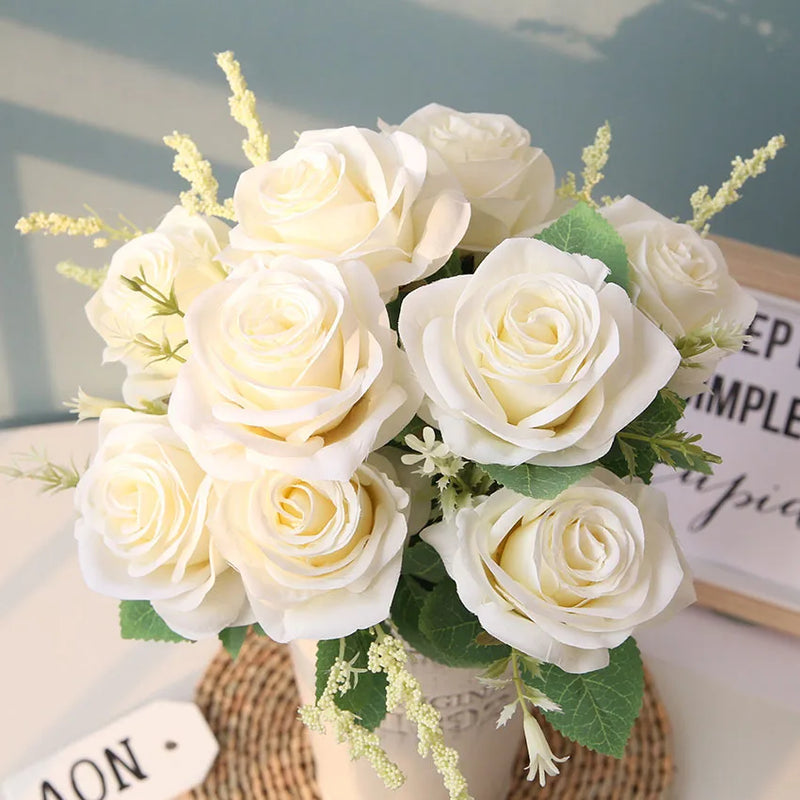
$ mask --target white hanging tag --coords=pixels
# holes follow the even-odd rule
[[[45,759],[30,766],[6,780],[2,786],[6,800],[155,800],[170,800],[200,784],[210,769],[220,747],[198,707],[190,702],[157,701],[139,709]]]

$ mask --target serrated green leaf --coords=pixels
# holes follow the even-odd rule
[[[227,628],[219,632],[218,637],[225,649],[233,660],[237,658],[243,644],[247,635],[249,626],[241,626],[235,627]]]
[[[566,252],[586,255],[601,261],[611,270],[605,281],[617,284],[628,292],[629,288],[628,260],[625,244],[615,229],[595,210],[585,203],[579,202],[569,211],[535,237]]]
[[[387,680],[385,674],[366,671],[359,675],[356,683],[343,695],[334,695],[334,701],[339,708],[353,713],[358,718],[361,725],[370,730],[376,729],[386,715],[386,690]],[[316,675],[316,696],[318,700],[326,686],[330,670],[340,652],[340,639],[319,641],[317,648]],[[368,631],[358,631],[345,638],[344,659],[351,662],[354,667],[367,670],[367,655],[370,644],[375,640],[375,636]]]
[[[589,464],[567,467],[554,467],[525,464],[514,467],[492,464],[480,466],[492,479],[506,487],[521,494],[539,499],[552,499],[574,483],[588,474],[598,465],[594,462]]]
[[[439,582],[447,577],[447,573],[438,552],[433,547],[422,540],[418,538],[415,543],[406,549],[403,556],[402,573],[425,581],[434,584]]]
[[[464,607],[457,595],[455,583],[448,578],[437,585],[427,594],[419,616],[419,630],[439,651],[441,655],[437,660],[454,667],[487,667],[499,659],[509,655],[511,649],[506,645],[497,645],[487,646],[478,644],[476,638],[483,630],[477,618]]]
[[[618,758],[622,757],[634,723],[641,709],[644,686],[644,674],[638,647],[632,637],[620,646],[610,651],[610,664],[604,669],[582,674],[567,673],[551,664],[542,664],[539,677],[533,680],[533,688],[541,690],[547,697],[561,706],[562,712],[544,712],[549,723],[564,735],[582,745],[598,752]]]
[[[145,600],[124,600],[119,603],[119,621],[121,638],[148,641],[178,642],[190,641],[171,630],[153,608],[150,602]]]

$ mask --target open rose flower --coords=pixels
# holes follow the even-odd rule
[[[464,605],[478,617],[483,627],[498,639],[531,656],[576,673],[600,669],[608,664],[608,649],[619,646],[641,625],[687,606],[694,598],[692,583],[669,522],[664,494],[636,479],[627,482],[600,468],[551,500],[537,500],[502,488],[474,507],[460,511],[453,521],[430,526],[421,536],[437,549]]]
[[[188,357],[183,320],[179,313],[159,314],[150,289],[145,292],[134,291],[123,279],[144,278],[151,287],[167,300],[173,292],[179,309],[184,313],[199,293],[225,277],[225,271],[216,258],[227,242],[228,227],[216,219],[191,214],[178,205],[166,215],[154,232],[141,235],[122,246],[113,254],[104,283],[87,303],[86,312],[91,325],[105,339],[104,362],[120,361],[126,366],[128,375],[123,385],[123,395],[127,403],[135,406],[169,395],[182,360]],[[179,358],[162,358],[153,350],[166,344],[177,351]]]
[[[246,624],[252,620],[241,579],[218,552],[206,525],[211,501],[211,482],[163,417],[140,414],[121,409],[109,409],[101,414],[98,452],[77,486],[75,501],[79,517],[76,526],[80,567],[87,585],[95,591],[121,599],[151,601],[156,611],[175,632],[192,639],[214,636],[225,627]]]
[[[219,500],[211,525],[222,550],[241,575],[256,618],[270,638],[283,642],[305,638],[318,639],[339,638],[386,620],[399,577],[403,550],[407,535],[406,508],[409,496],[385,474],[392,469],[386,461],[375,456],[359,467],[348,481],[306,481],[282,472],[264,471],[254,482],[216,483]]]
[[[745,331],[756,313],[756,300],[745,292],[730,275],[724,258],[717,244],[701,235],[688,225],[670,220],[635,198],[627,196],[600,210],[604,217],[616,228],[626,245],[636,305],[674,340],[700,332],[712,325],[723,329]],[[721,359],[732,351],[714,346],[679,369],[670,384],[670,388],[685,397],[704,391],[706,382]]]
[[[462,237],[469,220],[470,206],[453,179],[447,172],[430,173],[427,152],[421,143],[403,132],[386,137],[370,129],[346,128],[303,132],[294,147],[275,160],[249,169],[240,176],[233,195],[238,224],[232,231],[230,259],[236,261],[239,252],[264,254],[268,259],[283,254],[333,261],[362,260],[369,266],[385,299],[395,296],[398,287],[431,274],[444,264]]]
[[[428,399],[427,410],[436,421],[445,442],[454,453],[481,463],[516,465],[526,462],[556,466],[588,463],[607,453],[617,432],[646,408],[676,369],[680,357],[668,337],[633,306],[623,288],[604,281],[609,269],[598,260],[564,252],[534,239],[510,239],[491,252],[473,274],[443,279],[409,293],[401,308],[399,331],[410,361]]]
[[[459,246],[464,249],[487,252],[507,238],[529,234],[537,229],[549,216],[555,200],[555,174],[550,160],[540,148],[531,146],[530,133],[505,114],[466,113],[433,103],[416,111],[398,126],[382,126],[385,131],[399,130],[415,136],[440,157],[455,176],[472,206],[472,213],[468,230]]]
[[[405,355],[399,349],[374,279],[365,264],[351,261],[340,265],[282,256],[266,267],[259,259],[249,259],[225,280],[200,296],[186,315],[185,324],[193,355],[182,368],[169,405],[169,418],[201,465],[218,479],[253,480],[265,469],[281,470],[309,479],[346,480],[371,451],[387,443],[413,417],[422,396],[410,372]]]

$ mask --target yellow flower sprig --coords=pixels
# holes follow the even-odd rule
[[[247,130],[248,136],[242,143],[244,154],[254,166],[269,161],[270,151],[269,137],[265,132],[260,118],[256,110],[256,99],[254,93],[248,89],[239,64],[230,50],[216,55],[217,63],[224,73],[232,92],[229,102],[230,113],[234,120]]]
[[[64,277],[68,278],[82,285],[95,290],[100,288],[105,280],[108,271],[107,267],[97,269],[84,267],[71,260],[66,260],[56,264],[56,272]]]
[[[577,189],[575,172],[568,172],[557,191],[558,196],[565,199],[571,199],[583,201],[596,208],[598,203],[592,198],[592,192],[595,186],[601,182],[604,177],[602,170],[608,161],[611,141],[611,131],[609,123],[605,122],[597,131],[593,143],[583,148],[582,157],[584,168],[581,174],[583,182],[582,190]]]
[[[771,138],[765,146],[754,150],[751,158],[744,160],[738,155],[733,159],[730,178],[722,184],[712,198],[709,194],[709,186],[701,185],[690,197],[690,202],[693,212],[693,218],[687,223],[704,235],[709,231],[709,220],[725,208],[740,199],[739,190],[748,179],[756,177],[764,172],[769,161],[775,158],[779,150],[785,146],[786,142],[784,135],[778,135]]]
[[[314,704],[304,705],[299,710],[299,715],[304,724],[311,730],[322,734],[326,734],[326,726],[330,725],[338,741],[348,743],[353,760],[365,756],[388,789],[397,789],[404,783],[405,777],[397,765],[391,761],[381,746],[377,733],[368,730],[358,723],[353,713],[339,708],[334,701],[335,694],[345,694],[351,686],[352,666],[340,656],[332,665],[324,691]]]
[[[163,138],[164,143],[176,152],[172,169],[190,184],[190,189],[181,193],[180,202],[189,213],[217,216],[235,221],[233,202],[230,198],[220,204],[218,200],[219,183],[214,176],[210,163],[203,158],[196,144],[188,135],[175,132]]]
[[[368,653],[368,667],[371,672],[384,672],[387,677],[386,702],[388,711],[392,712],[403,704],[405,716],[418,727],[418,751],[423,758],[430,754],[437,770],[441,775],[451,800],[471,800],[466,781],[458,766],[459,757],[457,751],[445,745],[439,711],[426,701],[419,681],[406,668],[408,655],[400,640],[385,633],[379,626],[377,630],[378,639],[371,644]]]
[[[121,223],[118,228],[107,223],[89,206],[84,207],[90,212],[88,216],[76,217],[54,212],[33,212],[17,221],[15,228],[23,235],[38,232],[47,235],[60,235],[94,237],[93,246],[99,248],[108,246],[111,241],[128,241],[142,234],[142,230],[120,213],[119,218]]]

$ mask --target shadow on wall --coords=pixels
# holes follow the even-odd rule
[[[58,0],[5,0],[0,15],[11,20],[209,83],[222,81],[210,54],[225,49],[234,49],[257,96],[291,108],[344,123],[373,126],[378,115],[393,123],[432,99],[461,109],[508,112],[531,130],[535,142],[546,148],[560,172],[577,167],[580,150],[603,120],[610,119],[615,137],[605,193],[632,192],[668,214],[688,214],[688,196],[700,181],[715,187],[727,176],[732,155],[746,155],[776,132],[786,133],[790,144],[773,170],[747,189],[746,200],[729,211],[714,225],[717,232],[784,250],[800,253],[800,231],[795,221],[795,175],[800,174],[800,146],[796,84],[800,71],[800,50],[797,46],[800,9],[794,0],[610,0],[594,13],[578,0],[523,0],[493,4],[470,0],[335,0],[259,1],[172,0],[168,3],[113,4],[92,0],[66,4]],[[12,222],[22,214],[14,169],[15,157],[29,153],[80,166],[137,184],[179,191],[181,182],[164,168],[169,159],[160,148],[37,112],[0,104],[0,129],[11,132],[0,143],[0,180],[7,189],[0,196],[0,244],[3,254],[0,324],[17,423],[51,414],[48,369],[31,269]],[[227,170],[218,172],[225,192],[236,177]]]

